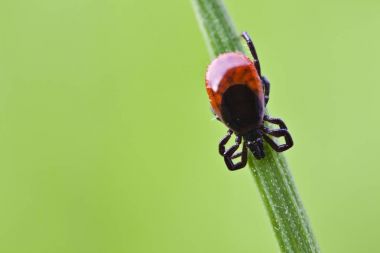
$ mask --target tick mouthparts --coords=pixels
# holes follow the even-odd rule
[[[247,142],[247,146],[252,153],[255,157],[255,158],[259,160],[265,157],[264,149],[263,145],[263,141],[260,139],[256,139],[256,140]]]

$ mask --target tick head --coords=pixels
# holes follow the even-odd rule
[[[255,158],[259,160],[265,157],[264,148],[263,142],[262,135],[259,131],[255,131],[246,135],[244,138],[245,139],[247,144],[246,144],[249,149],[255,157]]]

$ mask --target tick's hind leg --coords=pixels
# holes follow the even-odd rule
[[[237,136],[235,140],[235,144],[229,148],[225,152],[225,146],[231,137],[232,133],[233,133],[232,130],[229,130],[226,135],[221,141],[219,145],[219,153],[224,157],[225,163],[229,170],[235,170],[243,168],[246,165],[247,161],[247,149],[245,143],[243,143],[242,151],[240,152],[236,152],[241,144],[242,142],[242,138],[241,136]],[[234,163],[233,159],[239,158],[240,156],[240,161],[236,163]]]
[[[277,152],[282,152],[287,150],[293,146],[293,141],[291,136],[287,129],[286,125],[285,124],[281,119],[277,118],[270,118],[269,116],[265,115],[263,120],[277,125],[281,128],[277,129],[270,129],[266,127],[262,128],[264,133],[265,133],[263,136],[264,138],[273,149]],[[283,144],[278,144],[274,141],[268,136],[266,135],[270,135],[277,138],[284,137],[285,139],[285,143]]]
[[[254,63],[258,73],[261,78],[261,69],[259,59],[253,42],[251,38],[248,34],[247,32],[243,32],[242,35],[241,35],[246,42],[248,46],[254,60]]]
[[[246,42],[254,60],[254,64],[259,75],[263,84],[264,88],[265,96],[265,105],[266,105],[269,99],[270,84],[269,81],[266,77],[261,75],[261,68],[259,58],[256,51],[254,44],[251,38],[248,34],[247,32],[243,32],[241,36],[243,37]]]
[[[270,88],[270,83],[268,79],[264,76],[262,76],[261,79],[262,82],[264,87],[264,94],[265,104],[266,106],[269,100]]]

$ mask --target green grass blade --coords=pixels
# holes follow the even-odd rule
[[[274,151],[266,144],[265,149],[266,155],[265,159],[259,161],[255,159],[250,154],[248,163],[258,187],[282,252],[319,252],[319,248],[314,236],[306,213],[296,189],[294,182],[284,156]],[[236,31],[221,0],[193,0],[193,6],[212,58],[224,52],[237,51],[244,52],[239,35]]]

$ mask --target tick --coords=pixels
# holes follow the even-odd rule
[[[224,157],[225,163],[229,170],[235,170],[243,168],[247,162],[247,149],[250,150],[256,159],[261,159],[265,157],[263,139],[277,152],[283,152],[293,146],[293,140],[284,122],[278,118],[272,118],[265,114],[265,108],[269,100],[270,84],[267,78],[261,75],[261,69],[259,59],[252,40],[245,31],[242,35],[248,46],[253,57],[253,61],[243,54],[238,52],[231,52],[222,54],[212,61],[208,68],[206,75],[206,87],[212,110],[218,120],[225,124],[228,128],[228,132],[219,143],[219,153]],[[234,133],[236,136],[235,143],[231,147],[226,149],[226,144]],[[284,137],[286,143],[282,144],[277,144],[272,138],[277,138]],[[264,125],[265,121],[279,126],[275,129],[269,128]],[[238,151],[240,144],[242,144],[242,150]]]

